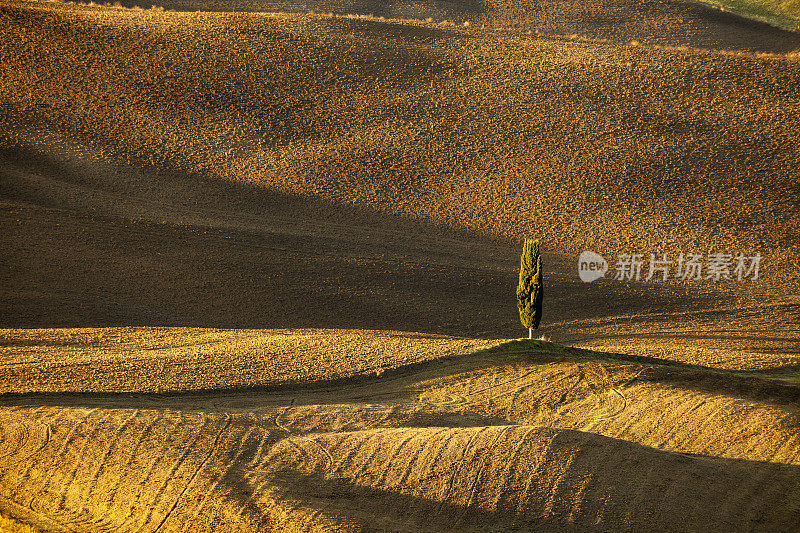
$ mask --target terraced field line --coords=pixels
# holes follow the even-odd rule
[[[52,517],[31,507],[30,505],[26,506],[14,500],[8,498],[4,496],[0,496],[0,501],[6,509],[15,509],[17,512],[9,512],[10,515],[27,521],[32,522],[28,517],[32,515],[36,526],[40,528],[59,533],[63,532],[76,533],[74,529]]]
[[[508,460],[503,473],[499,478],[501,480],[506,480],[510,479],[511,470],[518,464],[515,460],[519,455],[526,438],[535,430],[539,429],[537,426],[532,426],[518,439],[517,446]],[[495,508],[499,508],[499,500],[502,495],[499,491],[494,502]],[[481,468],[482,471],[486,463],[484,462]]]
[[[71,441],[72,437],[76,435],[78,428],[85,423],[87,419],[95,413],[99,411],[100,408],[93,408],[86,412],[81,420],[74,423],[65,437],[62,445],[58,452],[50,459],[54,463],[59,457],[63,457]]]
[[[360,441],[353,445],[349,446],[349,449],[341,459],[338,464],[331,473],[334,475],[337,474],[342,466],[351,460],[354,455],[358,453],[358,451],[362,449],[363,444],[369,440],[369,434],[365,432],[360,432],[356,434],[360,437]]]
[[[199,515],[209,498],[221,481],[227,474],[231,467],[238,464],[237,460],[243,452],[246,441],[254,432],[256,428],[255,424],[251,424],[243,436],[239,439],[239,443],[236,450],[228,464],[219,472],[218,472],[214,481],[205,492],[202,499],[198,504],[192,514],[192,519],[197,519]],[[187,520],[180,531],[185,531],[195,520]]]
[[[555,500],[559,495],[569,493],[569,490],[562,490],[560,486],[568,481],[568,477],[571,469],[576,459],[576,454],[572,453],[567,459],[566,464],[560,465],[556,468],[560,468],[560,472],[556,478],[551,489],[550,493],[544,503],[543,510],[551,515],[554,504]]]
[[[166,490],[167,486],[174,478],[177,471],[193,449],[197,441],[201,436],[205,427],[209,424],[209,419],[205,414],[203,423],[190,443],[186,444],[183,452],[175,462],[162,486],[160,487],[152,501],[153,502],[139,530],[141,532],[144,527],[149,523],[153,513],[158,504],[159,500]],[[154,463],[159,458],[155,458]]]
[[[462,516],[466,511],[469,505],[474,497],[474,490],[477,483],[487,463],[488,462],[484,460],[479,468],[478,472],[477,472],[470,490],[471,493],[466,505],[463,508],[462,512]],[[494,449],[495,444],[496,445],[500,438],[511,426],[504,426],[498,433],[493,440],[491,446],[487,449]],[[447,499],[443,499],[440,503],[439,508],[440,511],[446,500]]]
[[[386,462],[386,466],[383,470],[380,477],[378,479],[378,484],[383,485],[389,473],[389,468],[392,460],[399,455],[401,449],[414,437],[414,433],[410,433],[409,435],[396,444],[391,452],[390,451],[389,457]]]
[[[106,465],[106,461],[113,450],[119,446],[120,442],[120,435],[126,430],[129,425],[138,415],[140,411],[139,409],[134,409],[133,413],[122,423],[114,433],[113,439],[109,439],[108,447],[107,447],[102,457],[98,462],[97,466],[90,478],[92,484],[86,497],[86,501],[90,498],[100,476],[100,474]]]
[[[405,470],[399,479],[398,484],[403,484],[406,480],[410,474],[419,457],[419,454],[414,454],[409,460]],[[450,428],[443,428],[432,435],[431,440],[437,440],[438,436],[447,431]]]
[[[379,454],[381,450],[380,446],[376,445],[375,446],[373,442],[373,447],[370,455],[366,459],[362,461],[358,469],[354,472],[354,476],[356,480],[360,480],[361,478],[368,469],[377,455]],[[367,441],[372,440],[369,438],[374,436],[374,433],[368,433]]]
[[[446,438],[442,440],[441,444],[435,452],[432,458],[430,459],[431,469],[434,469],[439,462],[440,457],[448,450],[450,442],[459,434],[454,428],[448,428],[447,434]],[[439,510],[441,510],[443,503],[449,492],[449,488],[446,488],[442,500],[440,500]],[[424,450],[424,443],[423,448]]]
[[[104,422],[113,416],[113,411],[107,410],[101,418],[102,422],[93,425],[88,432],[84,433],[84,441],[79,453],[75,456],[73,467],[70,472],[67,480],[63,485],[56,507],[59,510],[65,507],[66,500],[68,493],[68,487],[72,486],[75,482],[76,477],[88,448],[95,443],[95,436],[102,427]],[[49,489],[49,480],[53,478],[48,476],[48,481],[44,487]],[[54,460],[59,458],[57,456]]]
[[[157,462],[164,454],[167,444],[162,441],[161,447],[158,453],[153,453],[152,458],[147,467],[147,469],[142,472],[143,476],[143,480],[137,485],[137,492],[131,496],[132,501],[136,502],[141,496],[141,492],[146,485],[145,481],[149,479]],[[143,431],[139,440],[132,450],[129,462],[140,455],[136,452],[142,445],[146,438],[152,434],[154,425],[158,422],[166,419],[162,413],[158,413],[157,415],[150,419]],[[123,529],[133,517],[132,514],[134,506],[132,504],[129,508],[120,525],[120,529]],[[133,528],[133,524],[131,524],[131,529]]]
[[[439,507],[439,512],[441,512],[442,507],[449,497],[452,491],[453,485],[455,478],[462,469],[467,451],[469,447],[479,435],[489,429],[489,426],[484,426],[478,430],[474,431],[463,447],[461,452],[461,456],[457,462],[457,466],[452,469],[450,477],[447,484],[447,488],[445,492],[445,495],[441,501]]]
[[[143,423],[141,429],[138,433],[135,439],[135,444],[127,455],[126,461],[122,470],[123,471],[127,470],[132,471],[135,469],[130,468],[132,463],[138,456],[136,452],[146,437],[152,430],[153,419],[148,418],[147,423]],[[109,492],[111,496],[106,507],[105,512],[110,513],[121,491],[119,489],[124,479],[124,475],[118,475],[117,479],[113,487]],[[125,515],[122,517],[122,521],[118,526],[119,530],[123,530],[128,521],[132,509],[132,505],[128,504]],[[126,491],[122,494],[130,495]]]
[[[175,499],[172,505],[152,533],[158,533],[164,525],[167,520],[172,514],[189,487],[202,469],[215,452],[219,443],[220,438],[223,433],[230,425],[232,420],[230,415],[226,413],[225,416],[225,423],[216,436],[210,449],[204,458],[195,470],[179,494]]]

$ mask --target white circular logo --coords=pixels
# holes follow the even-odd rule
[[[581,280],[588,283],[603,277],[608,270],[608,262],[600,255],[591,251],[585,251],[580,254],[578,261],[578,273]]]

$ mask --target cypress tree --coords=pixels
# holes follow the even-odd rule
[[[541,320],[543,292],[541,259],[538,240],[525,239],[522,252],[518,286],[516,292],[521,324],[529,329],[529,339],[532,338],[532,329],[538,329]]]

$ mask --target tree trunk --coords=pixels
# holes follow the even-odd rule
[[[533,339],[532,338],[532,328],[529,327],[529,340]],[[534,295],[532,292],[530,296],[530,300],[533,304],[534,299]]]

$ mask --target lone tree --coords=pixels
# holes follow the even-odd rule
[[[532,329],[538,329],[541,320],[543,292],[541,260],[538,240],[525,239],[522,252],[518,286],[516,291],[518,308],[522,325],[529,329],[529,339],[532,339]]]

